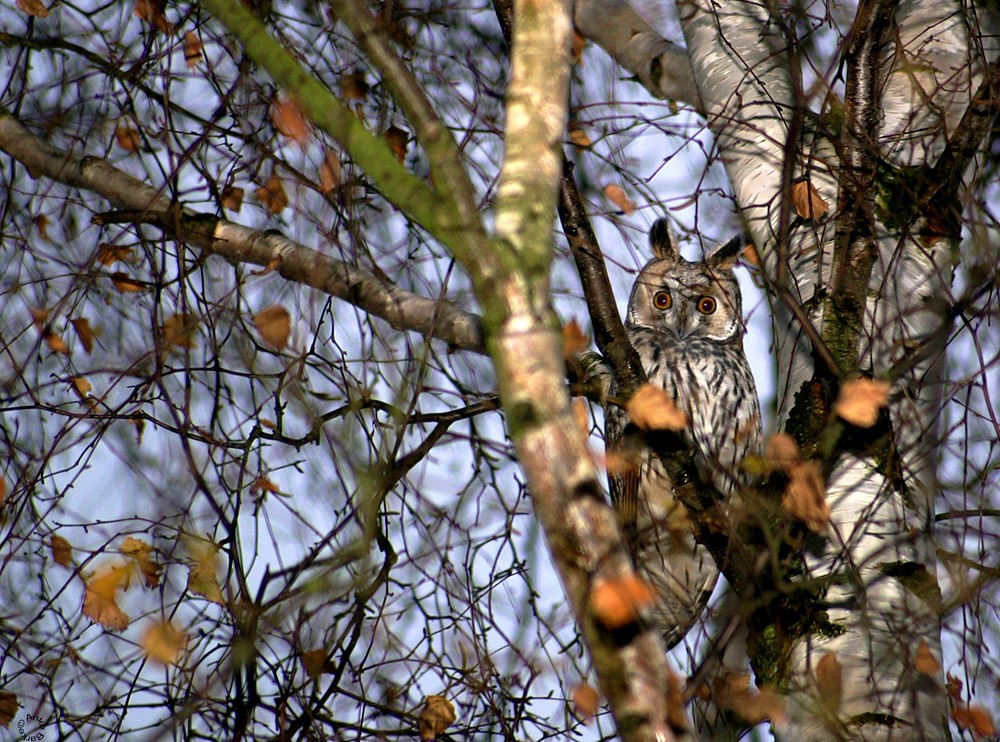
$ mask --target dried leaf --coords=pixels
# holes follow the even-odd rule
[[[607,198],[620,209],[626,215],[630,215],[635,212],[637,207],[629,198],[621,187],[615,184],[609,184],[604,187],[604,192]]]
[[[229,186],[221,194],[222,204],[224,208],[235,212],[239,212],[242,206],[245,193],[243,188]]]
[[[761,687],[758,693],[751,690],[749,684],[750,679],[748,675],[730,672],[718,675],[713,681],[711,695],[716,704],[725,709],[732,710],[748,724],[753,725],[766,721],[778,722],[784,717],[784,698],[776,691],[768,686]]]
[[[225,601],[217,578],[218,558],[218,547],[213,543],[204,539],[192,539],[189,546],[191,554],[187,587],[189,591],[220,605],[224,605]]]
[[[342,173],[340,161],[336,154],[330,150],[326,150],[320,172],[320,194],[327,195],[340,187],[342,179]]]
[[[96,260],[102,264],[108,266],[120,261],[123,262],[127,261],[131,255],[131,248],[103,243],[99,243]]]
[[[184,42],[184,55],[185,61],[189,69],[195,68],[201,60],[203,55],[203,44],[201,40],[194,31],[189,31],[185,33]]]
[[[7,479],[0,474],[0,506],[5,501],[8,490]]]
[[[589,340],[586,334],[584,333],[575,319],[572,319],[562,327],[563,351],[563,356],[565,360],[570,361],[574,359],[577,354],[588,346]]]
[[[124,539],[119,549],[122,554],[132,559],[143,578],[145,585],[150,588],[158,587],[159,583],[160,566],[152,560],[153,546],[139,539],[130,536]]]
[[[572,144],[581,150],[589,148],[593,145],[593,141],[585,131],[581,128],[570,127],[569,132],[569,139]]]
[[[271,214],[277,214],[284,210],[289,204],[289,199],[283,187],[281,179],[277,175],[272,175],[263,186],[257,190],[256,194],[258,198]]]
[[[842,684],[842,667],[834,652],[827,652],[818,662],[815,668],[815,680],[819,698],[825,709],[833,715],[840,709],[843,689]]]
[[[794,517],[804,522],[810,530],[819,533],[824,533],[832,512],[825,498],[825,486],[821,466],[818,461],[795,462],[786,468],[789,483],[782,498],[782,504]]]
[[[199,321],[197,316],[189,313],[180,313],[169,316],[165,321],[162,329],[164,346],[169,349],[175,347],[190,348],[194,347],[194,340]]]
[[[74,318],[70,320],[72,326],[86,353],[90,354],[94,346],[94,333],[87,318]]]
[[[144,633],[140,640],[140,644],[147,657],[164,665],[171,665],[176,664],[187,645],[188,636],[186,632],[176,628],[168,621],[158,621],[149,626]]]
[[[977,736],[983,738],[993,737],[996,733],[996,729],[989,712],[978,706],[959,704],[952,707],[952,716],[957,726],[961,729],[967,729]]]
[[[622,476],[630,474],[636,471],[638,467],[637,457],[625,455],[618,451],[608,451],[605,455],[604,466],[609,476]]]
[[[666,430],[679,431],[687,427],[689,423],[687,415],[675,405],[673,401],[665,391],[646,382],[626,403],[626,410],[634,424],[642,430]]]
[[[40,0],[17,0],[16,4],[18,9],[30,16],[40,18],[49,18],[50,12]]]
[[[270,114],[272,122],[279,133],[302,145],[308,142],[310,135],[310,126],[300,105],[294,98],[281,97],[272,104]]]
[[[117,564],[106,567],[87,579],[82,610],[84,615],[111,631],[122,631],[129,625],[129,616],[117,605],[116,596],[118,589],[127,587],[130,568],[127,564]]]
[[[684,684],[681,677],[670,671],[668,678],[667,699],[667,721],[676,730],[689,729],[689,720],[686,711],[686,704],[684,694]]]
[[[92,390],[92,385],[85,377],[75,376],[70,379],[71,385],[81,400],[85,399]]]
[[[359,71],[343,75],[340,80],[341,95],[345,101],[361,101],[367,98],[370,89],[365,80],[363,72]]]
[[[829,211],[829,206],[809,180],[799,180],[791,185],[791,200],[793,207],[798,215],[806,219],[819,219]]]
[[[838,398],[833,407],[833,411],[844,420],[849,423],[860,427],[872,427],[877,422],[880,410],[888,405],[891,386],[889,382],[861,377],[857,379],[846,381],[842,386]]]
[[[762,268],[762,262],[754,244],[751,243],[744,247],[742,254],[742,259],[748,264],[758,269]]]
[[[69,347],[60,335],[48,329],[43,334],[43,339],[50,349],[54,352],[66,355],[70,355]]]
[[[72,548],[69,542],[64,538],[58,535],[53,534],[50,539],[53,560],[57,564],[64,567],[72,567]]]
[[[133,293],[143,291],[145,287],[143,283],[123,272],[115,272],[111,274],[112,282],[116,289],[123,293]]]
[[[134,11],[134,15],[139,19],[153,26],[163,33],[168,34],[173,33],[174,27],[167,20],[165,14],[166,0],[136,0]]]
[[[33,221],[39,234],[43,239],[47,239],[47,227],[49,223],[48,217],[43,214],[38,214]]]
[[[914,665],[918,673],[936,678],[942,666],[935,657],[926,641],[921,638],[916,654]]]
[[[575,398],[572,403],[572,410],[575,423],[579,431],[585,438],[589,437],[590,432],[589,427],[589,412],[587,404],[585,400],[581,398]]]
[[[600,580],[595,583],[590,592],[590,604],[595,616],[604,627],[610,630],[618,629],[634,623],[645,608],[651,605],[655,598],[655,592],[648,582],[634,575],[612,580]]]
[[[426,697],[425,704],[419,716],[419,731],[421,740],[426,741],[435,740],[439,734],[445,731],[457,718],[453,704],[445,696],[431,695]]]
[[[772,436],[767,440],[765,450],[765,458],[774,466],[783,470],[800,460],[799,450],[794,438],[790,434],[782,432]]]
[[[329,652],[324,649],[307,650],[300,653],[300,658],[307,676],[314,681],[324,673],[331,674],[336,673],[336,666],[330,659]]]
[[[139,151],[143,142],[139,131],[133,127],[125,124],[120,124],[116,129],[115,134],[115,138],[118,145],[127,151],[133,153]]]
[[[253,317],[254,323],[264,343],[269,347],[275,350],[281,350],[287,345],[291,332],[290,314],[284,307],[277,305],[272,305],[263,309]]]
[[[400,163],[404,161],[406,156],[409,140],[409,134],[404,130],[395,126],[390,126],[385,133],[385,137],[391,149]]]
[[[599,708],[600,697],[596,689],[592,687],[589,683],[582,682],[573,689],[572,694],[572,701],[574,709],[578,717],[584,720],[587,720],[595,716]]]
[[[580,34],[574,30],[572,39],[571,52],[572,58],[576,64],[582,67],[583,65],[582,54],[587,40]]]
[[[20,707],[15,694],[7,691],[0,691],[0,725],[8,729],[10,724],[17,713]]]

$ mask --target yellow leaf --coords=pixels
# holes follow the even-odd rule
[[[244,188],[234,187],[231,186],[226,188],[221,195],[222,204],[225,209],[236,212],[240,211],[245,193]]]
[[[192,348],[194,344],[194,338],[198,325],[198,316],[187,313],[180,313],[169,316],[164,322],[163,329],[163,342],[168,349],[173,347]]]
[[[833,411],[844,420],[849,423],[860,427],[873,427],[877,421],[881,409],[888,405],[891,386],[889,382],[865,378],[860,378],[846,381],[841,388],[838,398],[833,407]]]
[[[842,668],[834,652],[827,652],[818,662],[815,668],[815,680],[820,701],[829,713],[834,714],[840,709],[842,698]]]
[[[17,0],[16,4],[18,9],[30,16],[40,18],[49,18],[50,12],[40,0]]]
[[[823,533],[830,519],[831,509],[825,498],[825,485],[821,466],[818,461],[795,462],[784,468],[789,481],[782,498],[782,505],[796,518],[804,522],[809,529],[819,533]]]
[[[682,430],[688,426],[689,422],[686,414],[678,408],[666,392],[661,389],[650,384],[646,383],[630,398],[625,407],[633,423],[642,430],[668,430],[677,431]]]
[[[420,738],[425,742],[436,739],[437,735],[445,731],[457,718],[453,704],[444,696],[436,695],[431,695],[426,697],[425,704],[419,716],[419,726]]]
[[[53,533],[50,540],[53,558],[56,564],[66,567],[72,567],[72,548],[69,542],[64,538]]]
[[[274,350],[281,350],[287,345],[291,331],[290,314],[284,307],[277,305],[272,305],[263,309],[253,317],[254,323],[264,343]]]
[[[218,547],[213,543],[204,539],[193,539],[189,542],[190,560],[187,589],[193,593],[201,596],[217,604],[224,605],[225,601],[217,578],[218,560]]]
[[[116,597],[118,589],[127,587],[130,566],[117,564],[106,567],[87,579],[82,610],[84,615],[99,623],[110,631],[123,631],[129,624],[129,618],[117,604]]]
[[[586,682],[582,682],[573,689],[572,694],[572,700],[575,711],[578,717],[585,720],[589,719],[596,715],[599,708],[600,697],[596,689]]]
[[[139,539],[129,536],[124,539],[119,549],[122,554],[132,559],[143,578],[145,585],[150,588],[157,587],[159,583],[160,566],[152,560],[153,546]]]
[[[202,60],[202,55],[203,43],[195,32],[189,31],[185,33],[184,42],[184,53],[185,61],[189,69],[193,69]]]
[[[798,215],[806,219],[818,219],[825,215],[829,209],[829,205],[822,197],[810,181],[802,179],[792,184],[791,189],[791,200],[793,207]]]
[[[256,194],[258,198],[271,214],[277,214],[284,210],[289,204],[289,199],[284,189],[280,178],[276,175],[272,175],[263,186],[257,190]]]
[[[604,187],[604,192],[607,198],[627,215],[630,215],[635,212],[637,207],[629,198],[621,187],[615,184],[609,184]]]
[[[94,345],[94,333],[87,318],[74,318],[70,320],[72,326],[84,349],[88,354],[92,352]]]
[[[168,621],[154,623],[147,628],[140,640],[140,644],[147,657],[164,665],[172,665],[177,663],[180,656],[186,648],[188,636],[184,631],[176,628]]]
[[[0,691],[0,725],[7,728],[17,713],[20,706],[18,702],[15,694],[7,691]]]
[[[609,630],[620,629],[637,621],[642,611],[653,603],[655,596],[655,591],[647,582],[635,575],[627,576],[610,580],[606,579],[598,580],[591,589],[589,598],[592,611],[600,623]]]

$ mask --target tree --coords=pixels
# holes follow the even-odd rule
[[[173,6],[141,0],[129,11],[20,3],[2,38],[9,67],[0,123],[5,168],[3,385],[5,602],[2,720],[31,712],[70,738],[165,727],[176,737],[347,738],[419,732],[423,736],[542,738],[584,728],[545,697],[575,697],[578,714],[592,714],[591,672],[624,739],[689,737],[680,687],[657,636],[641,627],[644,601],[586,441],[591,423],[564,380],[580,341],[554,314],[569,254],[552,235],[556,214],[579,269],[596,339],[626,393],[644,381],[620,325],[588,212],[635,209],[622,187],[648,176],[614,149],[636,121],[706,120],[738,214],[752,239],[774,318],[777,370],[776,428],[785,431],[755,463],[758,484],[721,509],[709,486],[692,476],[682,492],[697,536],[711,549],[737,597],[717,623],[740,624],[760,693],[741,688],[747,676],[712,669],[732,630],[701,646],[687,696],[707,681],[716,707],[751,720],[768,718],[781,739],[944,739],[950,724],[985,735],[992,720],[970,697],[994,672],[983,651],[996,569],[987,558],[999,426],[989,406],[997,343],[990,148],[1000,95],[994,18],[984,8],[956,3],[861,3],[853,18],[808,6],[677,4],[683,47],[665,40],[621,2],[498,3],[495,11],[435,3],[419,10],[338,0],[325,9],[221,0]],[[598,75],[571,65],[571,21],[656,96],[671,99],[660,120],[633,110],[588,124],[585,87]],[[695,230],[704,226],[702,185],[683,182]],[[955,649],[942,640],[942,625],[976,627]],[[569,612],[550,594],[549,559],[565,590]],[[563,163],[567,118],[577,153]],[[592,186],[613,171],[620,180],[602,193]],[[936,554],[951,571],[942,594]],[[967,688],[943,672],[961,666]]]

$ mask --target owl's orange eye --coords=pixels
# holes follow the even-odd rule
[[[659,310],[665,310],[670,308],[672,304],[672,298],[669,292],[662,291],[654,293],[653,302],[654,307]]]
[[[709,315],[715,312],[717,307],[716,300],[712,297],[708,296],[704,296],[699,299],[697,306],[698,311],[705,315]]]

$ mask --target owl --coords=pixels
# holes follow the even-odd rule
[[[741,293],[733,270],[744,241],[738,237],[715,250],[702,261],[690,263],[678,254],[671,241],[666,220],[659,220],[650,231],[650,244],[655,257],[642,269],[632,289],[625,328],[651,384],[663,389],[688,416],[690,425],[680,434],[694,453],[694,462],[702,479],[713,484],[723,498],[732,498],[741,481],[740,461],[760,446],[761,420],[754,380],[744,352]],[[606,447],[634,464],[627,472],[609,477],[611,497],[638,572],[653,585],[657,598],[651,610],[654,627],[661,632],[669,648],[678,642],[697,618],[717,582],[718,570],[708,550],[695,542],[684,506],[674,498],[672,483],[660,458],[654,455],[621,406],[606,405]]]

